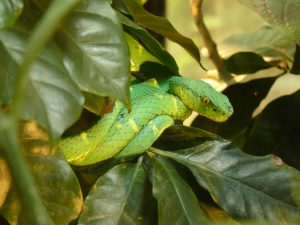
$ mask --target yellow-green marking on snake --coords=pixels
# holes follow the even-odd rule
[[[216,91],[208,84],[200,80],[195,80],[174,76],[169,78],[157,81],[153,79],[142,83],[132,85],[130,89],[131,91],[132,111],[128,112],[121,102],[117,102],[113,111],[102,117],[95,125],[85,132],[79,135],[62,139],[59,143],[59,149],[63,152],[70,163],[77,166],[84,166],[94,164],[112,157],[127,157],[140,154],[149,148],[165,129],[174,124],[174,120],[184,120],[190,115],[192,111],[196,111],[201,115],[215,121],[220,122],[227,120],[233,114],[233,109],[227,97],[221,93]]]

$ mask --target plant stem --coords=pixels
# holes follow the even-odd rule
[[[155,154],[162,155],[160,156],[170,157],[170,154],[169,156],[168,151],[159,150],[159,149],[152,147],[151,148],[150,146],[149,151]]]
[[[24,210],[28,220],[28,224],[41,225],[48,225],[53,224],[40,198],[32,176],[22,153],[18,137],[19,120],[24,102],[24,98],[29,77],[29,71],[35,59],[42,50],[44,46],[49,40],[62,19],[66,14],[79,0],[54,0],[51,4],[42,19],[38,24],[30,38],[28,43],[27,50],[24,56],[23,61],[18,70],[14,91],[12,99],[11,110],[4,114],[1,110],[0,113],[0,149],[7,161],[11,173],[22,203],[22,210]]]
[[[22,208],[26,213],[28,220],[28,224],[44,225],[54,224],[53,223],[48,215],[46,210],[40,198],[32,176],[30,172],[25,159],[20,151],[21,147],[18,138],[17,121],[9,115],[0,115],[1,120],[0,121],[0,141],[1,145],[0,147],[1,151],[5,157],[15,184],[21,198]]]
[[[218,52],[216,43],[214,41],[209,31],[204,22],[202,10],[202,6],[203,0],[190,0],[190,3],[192,14],[195,20],[195,23],[202,37],[204,44],[207,49],[208,53],[208,56],[217,69],[219,77],[219,79],[224,81],[227,82],[231,80],[232,76],[228,71],[225,66],[224,67],[223,61]]]

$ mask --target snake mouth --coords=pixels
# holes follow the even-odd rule
[[[231,110],[228,111],[230,112],[217,113],[217,111],[213,111],[214,113],[208,116],[206,115],[204,115],[200,113],[198,114],[209,119],[216,122],[223,122],[227,121],[229,117],[233,114],[233,109],[231,106]]]

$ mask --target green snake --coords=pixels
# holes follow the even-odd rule
[[[130,90],[132,105],[132,109],[129,113],[128,110],[121,102],[117,101],[113,111],[104,115],[96,124],[86,131],[76,136],[68,137],[60,141],[58,146],[70,163],[77,166],[84,166],[94,164],[113,157],[117,158],[126,157],[130,157],[142,153],[148,149],[164,130],[174,124],[174,121],[182,121],[189,117],[192,111],[196,111],[201,115],[215,121],[220,122],[227,120],[234,111],[227,97],[214,89],[208,84],[200,80],[194,80],[182,77],[173,76],[168,78],[159,80],[153,79],[140,83],[131,85]]]

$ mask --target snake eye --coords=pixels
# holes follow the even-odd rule
[[[204,97],[203,99],[203,103],[206,105],[208,105],[210,103],[210,99],[208,97]]]

